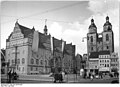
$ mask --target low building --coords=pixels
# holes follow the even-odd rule
[[[99,56],[98,52],[92,52],[89,57],[89,68],[90,72],[95,72],[97,75],[99,70],[98,65],[99,61],[98,54]]]
[[[5,58],[5,50],[3,49],[1,49],[1,74],[5,74],[5,65],[6,67]]]
[[[110,64],[111,68],[111,72],[118,72],[119,70],[119,62],[118,53],[112,53],[111,56],[110,60],[111,60]]]
[[[75,58],[76,59],[75,64],[77,71],[77,73],[80,73],[80,70],[83,69],[82,60],[82,56],[79,54],[77,54]]]

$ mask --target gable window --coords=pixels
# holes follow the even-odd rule
[[[39,64],[39,60],[37,58],[36,60],[36,64],[38,65]]]
[[[109,36],[110,35],[106,34],[106,41],[109,41]]]
[[[45,66],[47,66],[47,60],[45,60]]]
[[[31,64],[34,64],[34,59],[31,59]]]
[[[43,60],[42,61],[41,59],[40,64],[43,65]]]

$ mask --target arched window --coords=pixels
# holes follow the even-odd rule
[[[22,64],[24,64],[25,63],[25,59],[23,57],[22,59]]]
[[[106,41],[109,41],[109,36],[110,35],[106,34]]]
[[[47,66],[47,60],[45,60],[45,66]]]
[[[34,64],[34,59],[31,59],[31,64]]]
[[[93,42],[93,36],[91,36],[91,42]]]
[[[20,64],[20,59],[17,59],[17,64]]]
[[[36,64],[38,65],[39,64],[39,60],[37,58],[36,60]]]
[[[40,64],[43,65],[43,60],[42,61],[41,59]]]

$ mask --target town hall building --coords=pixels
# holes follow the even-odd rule
[[[45,25],[43,31],[45,32],[43,33],[36,31],[34,27],[31,29],[21,25],[16,20],[15,26],[13,31],[10,35],[6,41],[6,61],[9,62],[9,67],[8,65],[9,70],[13,70],[17,72],[19,74],[27,74],[25,75],[32,74],[46,74],[52,72],[54,72],[54,68],[58,68],[56,69],[61,70],[67,71],[71,73],[73,71],[74,65],[73,67],[73,62],[75,55],[75,45],[72,45],[72,43],[68,44],[66,44],[66,41],[60,40],[56,38],[51,36],[50,33],[48,36],[47,31],[48,33],[47,25]]]

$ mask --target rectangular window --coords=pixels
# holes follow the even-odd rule
[[[24,66],[22,70],[24,73]]]
[[[19,71],[21,71],[21,68],[19,66]]]
[[[33,67],[31,67],[31,71],[33,71]]]
[[[22,64],[24,64],[25,63],[25,59],[23,57],[22,59]]]
[[[36,72],[38,69],[38,67],[36,67]]]
[[[93,51],[93,47],[91,47],[91,51]]]
[[[19,67],[17,64],[17,69],[18,71]]]
[[[109,67],[109,64],[107,64],[107,67]]]
[[[106,68],[106,63],[105,66]]]
[[[23,49],[23,55],[25,51]]]

